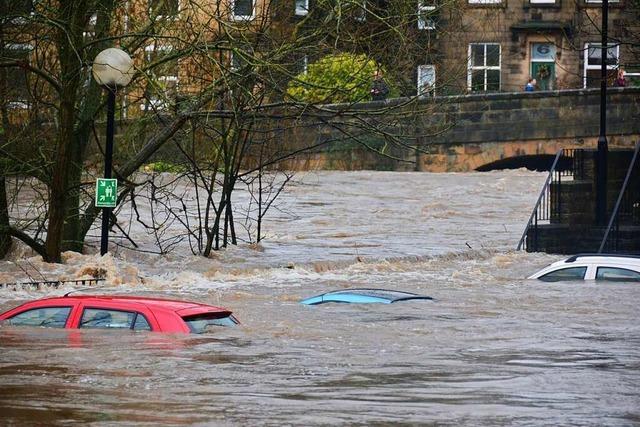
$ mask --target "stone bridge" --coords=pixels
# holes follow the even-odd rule
[[[505,93],[429,98],[423,101],[439,104],[436,113],[431,115],[424,123],[445,123],[449,129],[437,137],[421,137],[418,142],[420,150],[397,150],[392,154],[401,161],[382,157],[358,147],[340,149],[334,148],[309,153],[286,166],[296,169],[341,169],[414,170],[438,172],[453,171],[485,170],[524,167],[541,170],[548,169],[555,153],[561,148],[590,148],[596,146],[599,132],[600,89],[586,89],[525,93]],[[628,88],[612,88],[608,89],[607,134],[610,148],[631,148],[640,138],[640,87]],[[372,102],[369,106],[381,106]]]

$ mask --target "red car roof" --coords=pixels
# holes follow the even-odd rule
[[[38,301],[58,302],[62,303],[69,302],[81,301],[86,303],[91,302],[108,301],[122,303],[126,303],[141,304],[150,308],[161,308],[176,312],[187,311],[189,315],[198,313],[216,311],[227,312],[228,310],[219,307],[203,304],[191,302],[167,299],[149,297],[129,296],[107,295],[78,295],[76,296],[52,297],[39,300]]]

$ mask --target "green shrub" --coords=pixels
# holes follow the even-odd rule
[[[347,53],[328,55],[309,65],[306,73],[302,73],[289,83],[287,91],[288,95],[296,101],[330,103],[355,102],[362,102],[370,100],[370,92],[373,75],[380,68],[375,61],[362,54],[358,55]]]

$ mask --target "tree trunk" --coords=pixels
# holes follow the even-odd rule
[[[9,222],[8,209],[6,197],[5,178],[0,176],[0,259],[5,257],[10,250],[12,241],[9,232]]]
[[[61,81],[60,103],[58,115],[59,125],[57,141],[55,164],[51,180],[47,235],[45,244],[46,262],[60,262],[60,256],[63,249],[63,239],[68,205],[72,202],[68,199],[70,187],[69,181],[72,176],[71,170],[74,166],[74,157],[79,149],[78,140],[75,136],[74,131],[76,115],[75,109],[77,95],[80,83],[79,75],[82,64],[78,59],[75,47],[82,43],[82,20],[86,14],[86,2],[62,2],[59,11],[59,21],[67,25],[59,29],[57,36],[57,45],[59,58]]]
[[[103,106],[103,90],[90,75],[86,75],[90,82],[87,91],[82,96],[78,109],[77,124],[75,130],[75,141],[71,148],[70,155],[70,161],[67,178],[69,191],[65,206],[65,224],[63,232],[63,250],[82,251],[84,243],[83,216],[80,211],[81,183],[86,149],[92,136],[92,129],[96,115]],[[114,0],[101,0],[97,9],[96,33],[105,37],[109,34],[116,5]],[[110,42],[95,43],[87,51],[86,57],[92,60],[101,51],[110,46]]]

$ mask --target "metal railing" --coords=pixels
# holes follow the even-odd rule
[[[532,226],[537,227],[538,221],[543,220],[550,220],[551,214],[551,205],[552,201],[550,195],[550,188],[553,181],[553,177],[556,172],[556,168],[563,153],[562,149],[557,152],[544,184],[532,212],[518,245],[516,250],[526,249],[526,246],[529,246],[529,242],[527,242],[527,233]],[[537,246],[535,243],[533,247]]]
[[[637,160],[640,149],[640,141],[636,146],[617,200],[604,235],[597,253],[602,253],[606,245],[607,251],[618,252],[620,240],[620,220],[631,225],[640,224],[640,190],[635,186],[629,186],[633,175],[634,171],[640,174],[640,166],[636,171],[636,165],[640,164]]]
[[[27,288],[32,287],[37,289],[50,288],[58,288],[63,285],[69,284],[76,285],[83,285],[87,286],[98,285],[98,283],[104,281],[104,278],[95,278],[91,279],[65,280],[38,281],[26,282],[0,283],[0,288],[10,289]]]
[[[539,222],[544,221],[546,222],[559,221],[562,211],[562,201],[560,187],[561,187],[563,178],[584,179],[584,149],[562,149],[557,152],[549,172],[518,245],[517,250],[523,249],[536,251],[538,247],[537,242],[537,231],[533,236],[533,240],[531,243],[527,237],[528,233],[531,228],[537,230]],[[552,186],[556,187],[555,191],[552,191]]]
[[[571,163],[568,168],[567,165],[563,165],[564,167],[560,172],[560,176],[572,176],[574,180],[583,180],[585,175],[584,162],[584,149],[563,149],[562,152],[563,152],[562,157]]]

